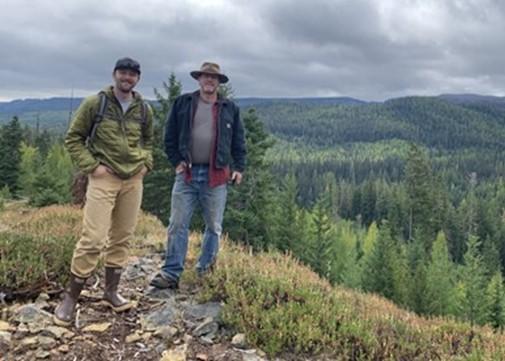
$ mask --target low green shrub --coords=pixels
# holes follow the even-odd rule
[[[0,189],[0,211],[2,211],[5,207],[5,201],[11,198],[11,195],[8,187],[6,186],[4,186],[4,187]]]
[[[419,360],[439,359],[444,360],[497,360],[504,356],[505,344],[503,335],[494,334],[489,328],[473,327],[468,324],[440,318],[426,319],[399,308],[390,302],[378,296],[351,291],[338,286],[333,287],[290,257],[274,253],[249,254],[243,250],[225,244],[219,258],[216,270],[205,279],[201,296],[203,301],[214,300],[224,302],[222,320],[227,326],[245,334],[250,345],[261,349],[271,356],[287,353],[302,355],[322,354],[329,359],[344,360]]]
[[[22,296],[36,294],[39,289],[46,286],[51,282],[64,283],[68,274],[69,267],[76,238],[71,236],[58,237],[44,236],[38,236],[35,234],[16,234],[8,232],[0,232],[0,291],[9,296],[17,295]]]
[[[29,208],[25,206],[17,208],[10,207],[0,214],[0,291],[7,295],[9,299],[36,295],[43,287],[50,285],[50,289],[58,288],[66,284],[66,280],[70,271],[70,265],[74,247],[81,234],[82,222],[82,210],[76,207],[65,205],[54,205],[49,207],[39,208]],[[130,245],[132,255],[141,256],[163,249],[165,243],[166,231],[161,222],[152,216],[142,213],[139,218],[138,225]],[[99,259],[98,270],[103,266],[103,258]]]

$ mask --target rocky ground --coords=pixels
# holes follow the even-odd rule
[[[210,361],[214,360],[237,361],[260,361],[268,359],[262,351],[249,348],[243,334],[236,334],[223,326],[220,320],[221,304],[215,302],[200,304],[197,301],[199,282],[205,282],[205,279],[181,283],[181,288],[177,292],[170,290],[157,290],[147,286],[150,278],[155,274],[161,261],[160,256],[133,258],[124,274],[120,288],[122,295],[136,301],[136,308],[121,314],[115,314],[99,302],[103,291],[103,280],[97,276],[90,278],[81,298],[76,317],[75,324],[68,328],[58,327],[52,322],[52,313],[58,302],[60,295],[49,290],[28,303],[7,304],[0,298],[1,315],[0,322],[0,361],[54,360],[77,361],[91,360],[95,361],[102,360],[112,361],[135,360],[178,361],[189,360]]]

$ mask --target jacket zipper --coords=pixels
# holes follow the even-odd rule
[[[187,153],[188,168],[191,169],[192,165],[191,152],[193,139],[192,141],[192,134],[194,123],[194,119],[196,111],[195,103],[199,100],[198,95],[195,95],[195,96],[191,98],[190,111],[190,117],[189,138]]]
[[[122,159],[127,162],[128,146],[127,135],[126,130],[125,117],[126,113],[131,109],[130,106],[125,113],[124,113],[121,105],[118,100],[114,97],[114,101],[115,101],[119,111],[120,116],[119,118],[119,122],[122,132],[123,143],[122,152]],[[132,101],[133,103],[133,98]]]
[[[220,126],[221,122],[220,118],[222,105],[218,100],[215,105],[217,109],[215,114],[216,118],[214,122],[215,130],[215,138],[212,151],[213,151],[213,154],[211,154],[211,157],[215,158],[211,161],[216,169],[219,168],[217,163],[218,159],[219,138],[220,134]]]

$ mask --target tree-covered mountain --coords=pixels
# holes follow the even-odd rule
[[[405,97],[388,100],[382,103],[370,103],[351,98],[239,98],[235,101],[245,110],[252,107],[256,108],[260,118],[275,137],[290,142],[298,142],[318,148],[331,148],[337,146],[345,146],[356,142],[365,143],[394,140],[414,141],[422,144],[429,148],[447,150],[457,150],[475,147],[480,148],[501,150],[505,132],[505,98],[464,94],[462,95],[442,95],[435,97]],[[21,123],[61,132],[66,129],[71,114],[83,99],[53,98],[51,99],[29,99],[0,103],[0,123],[9,121],[14,115],[18,116]]]
[[[76,98],[54,97],[56,98],[40,99],[19,99],[7,102],[0,102],[0,113],[4,114],[6,113],[10,113],[17,115],[28,112],[60,111],[69,111],[71,108],[74,109],[79,105],[83,98]]]
[[[23,124],[36,125],[38,121],[43,128],[56,129],[67,125],[71,112],[75,111],[82,101],[82,97],[73,98],[65,97],[57,97],[45,99],[20,99],[7,102],[0,102],[0,123],[4,123],[10,120],[14,116],[19,117]],[[240,107],[266,107],[278,104],[301,104],[314,107],[324,105],[357,105],[366,104],[366,102],[356,99],[348,97],[336,97],[292,98],[250,98],[237,98],[235,100]],[[158,101],[150,100],[151,104],[156,105]]]
[[[365,104],[358,106],[343,105],[310,107],[303,104],[274,104],[270,106],[258,108],[258,112],[269,130],[279,138],[289,141],[303,140],[305,144],[320,147],[330,147],[357,142],[373,142],[397,139],[419,142],[431,148],[449,149],[461,149],[475,146],[496,149],[501,149],[505,133],[505,119],[497,108],[488,102],[457,104],[438,97],[406,97],[389,100],[383,103]]]

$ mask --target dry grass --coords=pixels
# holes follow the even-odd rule
[[[57,238],[62,237],[69,237],[77,241],[81,232],[82,220],[82,211],[79,207],[64,205],[55,205],[42,208],[30,208],[23,206],[12,206],[0,213],[0,231],[7,231],[19,234],[25,234],[36,235],[39,237],[44,237],[48,236]],[[131,246],[134,254],[139,255],[148,251],[163,249],[165,242],[166,232],[162,224],[156,217],[143,213],[141,213]]]
[[[40,208],[30,208],[21,203],[11,203],[0,215],[0,292],[7,294],[8,298],[29,297],[37,294],[43,288],[56,288],[65,283],[69,270],[74,247],[80,236],[82,221],[82,210],[76,207],[59,205]],[[141,214],[131,246],[131,253],[136,256],[148,254],[162,250],[165,243],[165,230],[161,223],[153,216]]]

